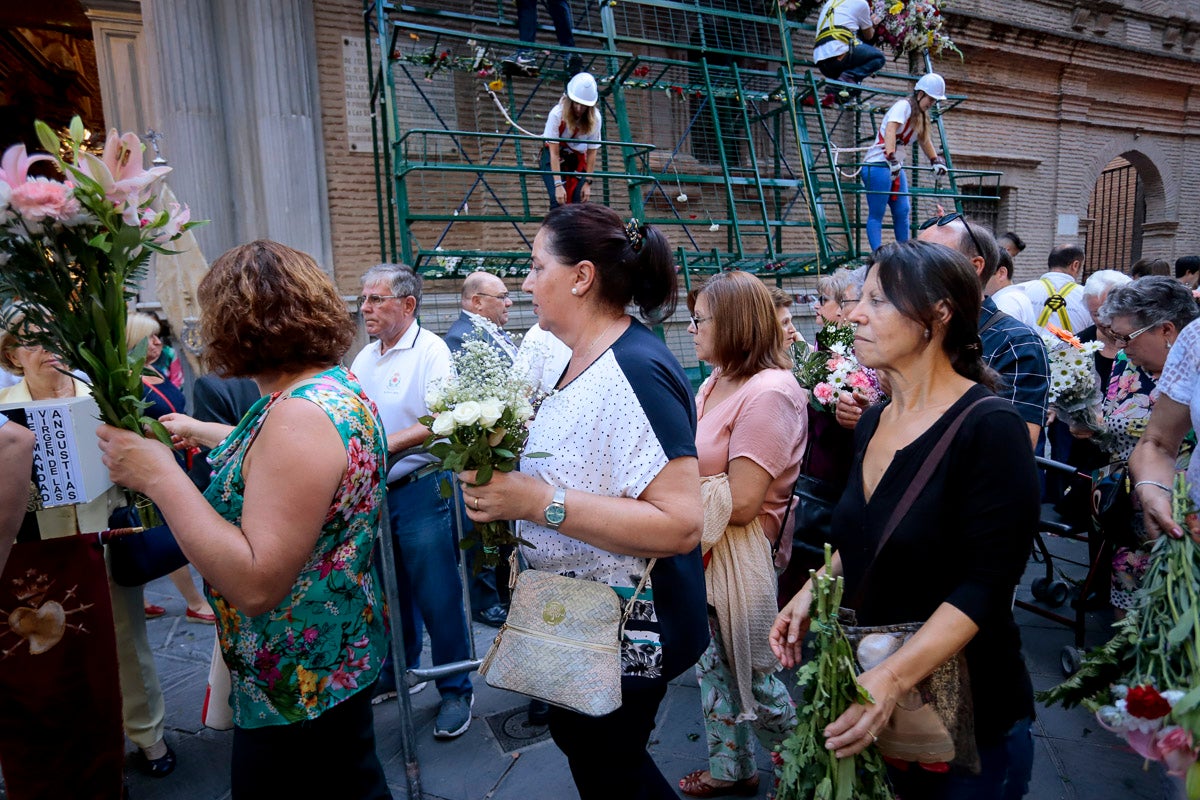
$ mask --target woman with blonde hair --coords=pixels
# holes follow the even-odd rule
[[[569,203],[586,203],[590,200],[592,180],[588,175],[593,172],[601,138],[602,118],[597,106],[599,97],[596,81],[590,73],[582,72],[572,77],[561,100],[548,114],[543,134],[546,143],[540,157],[540,165],[549,196],[550,208]]]
[[[908,241],[911,213],[907,179],[904,172],[904,148],[915,139],[929,159],[935,173],[940,175],[946,172],[945,160],[937,153],[932,141],[932,123],[928,113],[934,103],[946,99],[944,78],[935,73],[928,73],[916,82],[913,94],[896,102],[885,115],[874,143],[863,158],[862,177],[867,190],[868,216],[866,226],[869,244],[873,251],[881,245],[884,210],[890,207],[896,242]]]
[[[692,334],[698,358],[715,368],[697,394],[698,427],[696,441],[706,515],[703,542],[711,642],[697,665],[709,755],[708,769],[695,770],[678,781],[681,792],[693,797],[755,793],[759,782],[751,732],[772,752],[796,725],[795,706],[785,685],[774,674],[779,667],[766,641],[777,608],[772,544],[782,544],[782,553],[790,553],[791,541],[780,528],[799,470],[806,437],[806,394],[792,375],[788,347],[781,339],[771,295],[759,279],[742,271],[720,272],[688,295]]]

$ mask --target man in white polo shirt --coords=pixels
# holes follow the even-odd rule
[[[425,401],[427,391],[451,373],[450,351],[439,336],[423,328],[416,319],[421,297],[421,279],[406,265],[380,264],[364,274],[360,308],[368,334],[375,339],[356,356],[351,369],[377,407],[387,435],[390,466],[388,477],[388,507],[393,537],[406,662],[410,668],[419,664],[422,639],[421,624],[429,630],[434,665],[468,660],[468,635],[449,502],[440,496],[437,460],[419,448],[429,433],[417,420],[430,412]],[[473,693],[469,674],[459,673],[436,680],[442,699],[434,730],[435,738],[456,738],[469,728]],[[391,668],[385,669],[374,694],[377,701],[395,693]]]
[[[1053,248],[1048,257],[1048,271],[1037,279],[1020,284],[1032,304],[1038,326],[1045,328],[1052,324],[1073,334],[1093,325],[1085,300],[1083,286],[1076,282],[1081,272],[1084,255],[1083,248],[1073,244],[1060,244]]]

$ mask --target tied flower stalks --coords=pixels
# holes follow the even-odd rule
[[[875,371],[860,364],[853,353],[855,326],[851,323],[828,322],[816,333],[817,349],[810,353],[802,342],[793,345],[793,372],[800,385],[809,390],[810,404],[818,411],[833,412],[836,406],[838,394],[843,391],[855,392],[872,404],[878,402],[883,398]]]
[[[510,472],[516,469],[528,436],[527,424],[534,412],[531,386],[523,368],[510,362],[481,337],[474,336],[466,338],[462,349],[452,355],[453,372],[449,379],[434,387],[425,402],[432,413],[419,419],[431,432],[423,446],[440,461],[442,469],[455,473],[476,469],[478,486],[488,483],[495,472]],[[533,546],[511,534],[507,520],[474,524],[475,535],[463,539],[460,545],[465,550],[480,542],[483,551],[482,566],[498,565],[500,546],[520,545]],[[442,482],[442,497],[450,497],[452,490],[449,482]],[[545,454],[528,454],[524,457],[537,457]]]
[[[1061,703],[1066,709],[1078,704],[1095,712],[1099,724],[1123,738],[1144,759],[1163,762],[1171,774],[1184,778],[1189,799],[1200,800],[1200,650],[1200,549],[1189,535],[1179,539],[1163,535],[1154,542],[1146,572],[1130,613],[1115,625],[1116,633],[1109,643],[1088,653],[1076,674],[1056,688],[1038,694],[1038,700],[1047,704]],[[1174,518],[1186,530],[1197,512],[1183,475],[1176,475],[1173,494]]]
[[[824,730],[852,704],[873,702],[869,692],[855,680],[858,672],[852,647],[838,619],[844,579],[831,576],[831,545],[825,544],[825,570],[820,575],[811,570],[813,598],[810,611],[814,655],[798,669],[797,680],[803,695],[797,702],[798,724],[792,735],[779,746],[779,783],[776,800],[891,800],[894,796],[887,783],[885,765],[879,751],[872,746],[854,756],[840,760],[825,745]]]
[[[100,156],[85,150],[87,135],[79,117],[73,118],[64,140],[41,121],[34,123],[40,144],[51,154],[28,156],[24,144],[9,147],[0,161],[0,298],[15,301],[12,309],[25,315],[19,335],[23,341],[53,351],[69,369],[84,373],[103,422],[140,433],[148,426],[168,446],[171,438],[160,424],[146,416],[142,382],[147,342],[128,349],[125,331],[128,306],[135,298],[152,253],[173,253],[166,247],[194,225],[187,207],[161,201],[161,180],[171,168],[143,166],[144,147],[134,134],[110,131]],[[133,497],[142,525],[160,524],[157,513],[146,498]],[[29,169],[39,162],[52,163],[66,180],[30,176]]]

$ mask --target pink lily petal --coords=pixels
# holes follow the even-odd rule
[[[50,155],[40,154],[33,156],[28,156],[25,146],[21,143],[8,148],[0,160],[0,180],[4,180],[10,186],[15,188],[28,180],[28,170],[31,165],[40,161],[54,161]]]

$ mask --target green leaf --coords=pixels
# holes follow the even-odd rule
[[[507,459],[511,459],[516,457],[514,453],[506,449],[500,448],[494,448],[492,451],[494,455]]]
[[[439,493],[442,499],[450,499],[453,495],[453,489],[451,483],[448,479],[443,479],[439,481]]]
[[[551,454],[547,452],[536,452],[532,453],[526,453],[522,454],[522,458],[547,458],[551,456]]]
[[[477,472],[476,485],[482,485],[490,482],[493,475],[493,469],[492,465],[485,463],[480,466]]]
[[[850,757],[838,760],[837,768],[835,800],[851,800],[855,786],[855,770],[857,758]]]

